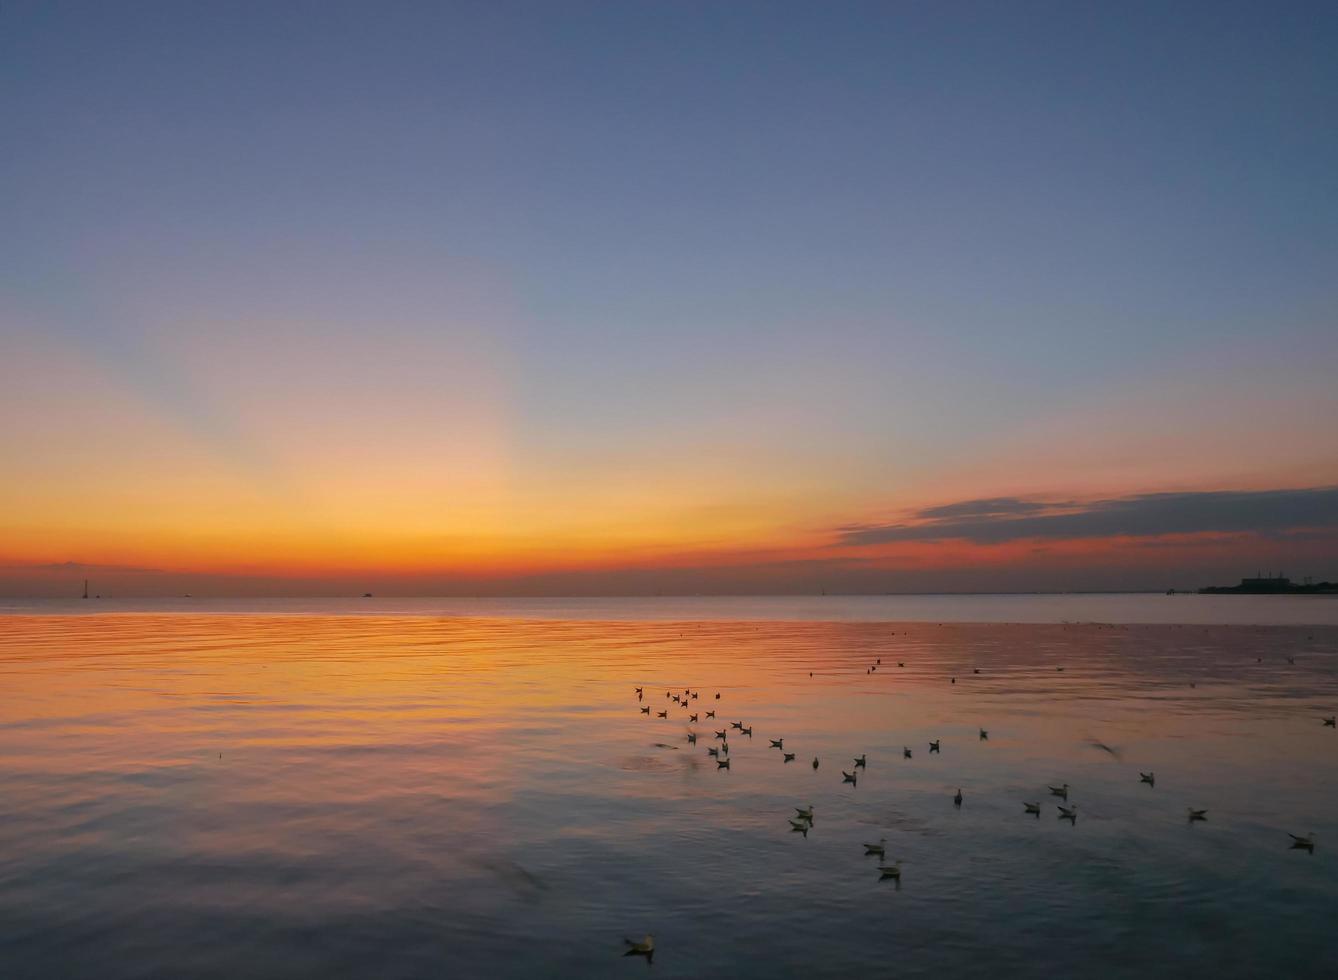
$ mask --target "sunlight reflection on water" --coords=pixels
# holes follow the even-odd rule
[[[622,621],[177,613],[0,618],[0,977],[218,977],[641,976],[645,963],[621,958],[621,936],[658,935],[652,976],[998,975],[1012,973],[1331,975],[1338,961],[1329,931],[1338,900],[1332,845],[1338,848],[1338,733],[1319,724],[1338,707],[1338,628]],[[900,889],[881,881],[860,843],[884,836],[905,870]],[[738,720],[755,726],[752,739],[731,732],[728,771],[706,756],[713,731]],[[1061,823],[1045,786],[1068,781],[1080,818]],[[793,807],[813,803],[817,818],[807,838],[789,830]],[[1319,835],[1314,854],[1288,850],[1288,831]],[[863,752],[869,765],[852,788],[839,775]],[[767,739],[783,736],[797,760],[786,765]],[[1210,809],[1207,823],[1187,824],[1189,805]],[[664,694],[699,689],[685,710]],[[1023,815],[1022,800],[1044,800],[1040,818]],[[633,686],[644,686],[650,716],[639,713]],[[1156,788],[1138,783],[1138,770],[1156,770]]]

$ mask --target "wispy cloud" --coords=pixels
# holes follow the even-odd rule
[[[1033,500],[1007,497],[963,501],[920,510],[901,523],[847,525],[837,529],[839,543],[854,545],[963,539],[979,544],[993,544],[1026,539],[1070,539],[1121,536],[1143,537],[1203,533],[1238,533],[1283,534],[1303,529],[1338,528],[1338,486],[1260,491],[1216,491],[1147,494],[1082,503]]]

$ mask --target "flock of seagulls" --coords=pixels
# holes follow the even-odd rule
[[[730,769],[728,737],[731,730],[752,739],[753,727],[736,720],[724,729],[714,730],[714,738],[720,744],[707,749],[708,755],[716,759],[718,769]],[[899,888],[902,872],[900,860],[887,861],[886,851],[887,839],[883,837],[875,843],[863,843],[865,857],[878,857],[879,880],[894,880]],[[1070,784],[1047,785],[1051,796],[1062,802],[1056,803],[1058,819],[1076,824],[1079,805],[1069,802]],[[794,807],[795,816],[788,818],[790,829],[806,838],[814,826],[814,807],[812,802],[805,807]],[[868,768],[867,752],[853,758],[850,771],[841,770],[842,783],[857,787],[860,771]],[[625,955],[640,955],[650,959],[654,952],[654,936],[648,934],[642,941],[626,940],[627,948]],[[1313,853],[1317,836],[1312,832],[1305,835],[1289,834],[1292,848]],[[665,698],[685,707],[699,698],[700,692],[687,689],[680,694],[666,690]],[[795,760],[797,753],[785,751],[784,737],[768,739],[770,748],[781,750],[783,763],[787,764]],[[1186,807],[1187,821],[1193,823],[1207,821],[1208,809]],[[1042,811],[1041,801],[1022,801],[1024,814],[1039,817]],[[1139,772],[1139,783],[1156,788],[1156,772]],[[941,738],[928,742],[929,754],[941,754]],[[959,786],[951,800],[956,808],[961,808],[965,799]],[[1335,727],[1335,715],[1321,718],[1324,727]],[[978,727],[978,741],[989,741],[989,731]],[[878,660],[867,667],[866,674],[872,674],[883,664]],[[698,732],[688,731],[688,744],[697,744]],[[913,759],[912,747],[903,746],[903,759]],[[1119,758],[1118,752],[1095,741],[1096,746]],[[635,687],[638,703],[644,700],[644,687]],[[820,760],[815,756],[812,761],[812,770],[819,770]],[[689,723],[697,722],[699,713],[689,713]],[[641,705],[641,714],[650,714],[650,706]],[[656,711],[657,718],[667,718],[667,711]],[[707,711],[706,717],[713,720],[716,711]],[[713,700],[720,701],[721,694],[716,692]],[[980,674],[980,668],[973,668],[973,674]],[[1055,671],[1062,672],[1065,668],[1058,666]],[[899,660],[898,668],[906,664]]]

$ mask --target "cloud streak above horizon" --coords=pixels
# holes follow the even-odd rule
[[[957,539],[988,545],[1028,539],[1052,540],[1113,537],[1155,537],[1180,534],[1229,533],[1279,534],[1295,530],[1338,527],[1338,486],[1257,491],[1211,491],[1144,494],[1086,502],[1033,500],[1009,497],[968,500],[922,509],[903,522],[879,524],[852,524],[837,528],[839,544],[860,546],[900,542],[927,542]]]

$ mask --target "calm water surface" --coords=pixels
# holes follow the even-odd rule
[[[294,613],[282,609],[0,615],[0,977],[760,977],[1080,975],[1338,976],[1338,732],[1319,723],[1338,708],[1338,627],[906,623],[566,618]],[[901,886],[880,880],[861,844],[882,837],[905,868]],[[732,735],[729,771],[706,756],[713,730],[737,720],[754,725],[754,738]],[[1044,785],[1066,781],[1080,812],[1075,825],[1059,821]],[[623,935],[657,934],[654,965],[620,956]],[[806,838],[788,828],[793,806],[813,803],[817,820]],[[1288,831],[1317,833],[1315,853],[1289,850]],[[687,687],[703,692],[685,711],[664,696]],[[840,779],[861,752],[869,762],[854,788]],[[1185,807],[1207,807],[1208,822],[1187,824]],[[1040,818],[1023,815],[1021,800],[1044,800]],[[1138,770],[1156,770],[1156,788],[1139,784]],[[786,766],[770,737],[799,755]],[[638,684],[653,714],[638,712]]]

